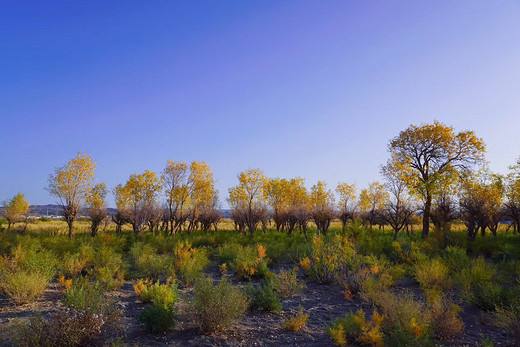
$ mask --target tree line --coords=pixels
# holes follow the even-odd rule
[[[485,143],[471,131],[456,132],[453,128],[436,121],[432,124],[412,125],[390,140],[388,145],[389,159],[380,169],[383,183],[373,182],[357,194],[355,184],[340,182],[332,191],[323,180],[307,189],[303,178],[269,178],[259,169],[248,169],[238,174],[238,184],[229,189],[227,200],[231,209],[231,216],[237,231],[254,233],[259,226],[265,231],[272,221],[277,231],[290,233],[297,232],[307,234],[308,223],[314,222],[318,233],[326,234],[333,219],[338,218],[345,229],[348,223],[358,219],[368,227],[390,225],[394,231],[394,239],[418,219],[422,219],[422,237],[427,238],[432,228],[448,242],[450,225],[455,220],[461,220],[466,225],[469,240],[473,240],[479,232],[483,236],[488,229],[495,236],[500,222],[507,221],[516,233],[520,228],[520,158],[510,168],[506,175],[491,172],[485,163]],[[216,229],[221,217],[218,191],[209,165],[202,161],[185,162],[169,160],[160,175],[149,170],[131,175],[125,183],[117,185],[113,190],[117,212],[112,218],[119,233],[128,222],[136,235],[148,228],[151,232],[163,231],[172,234],[183,231]],[[50,175],[47,190],[59,200],[69,231],[69,238],[74,236],[73,226],[80,210],[85,206],[91,221],[91,235],[96,236],[100,225],[107,217],[106,197],[109,191],[104,183],[95,184],[95,161],[86,153],[79,153],[76,157]],[[21,193],[5,203],[2,214],[8,222],[8,228],[28,212],[28,203]]]

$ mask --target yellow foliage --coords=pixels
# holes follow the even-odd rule
[[[300,306],[298,314],[293,317],[289,320],[285,322],[284,321],[283,327],[285,330],[296,331],[300,331],[306,324],[308,320],[310,315],[305,313],[304,314],[303,307]]]
[[[257,245],[258,255],[260,260],[264,259],[266,256],[266,248],[260,244]]]
[[[16,194],[11,200],[3,204],[2,215],[9,223],[9,228],[13,224],[21,220],[22,216],[29,213],[30,206],[29,202],[25,199],[25,195],[21,193]]]
[[[67,291],[71,289],[72,285],[72,279],[66,279],[64,275],[60,275],[58,279],[58,282],[63,291]]]
[[[383,334],[380,330],[380,326],[371,326],[366,328],[362,328],[362,333],[357,339],[360,343],[373,346],[380,347],[384,346],[383,335]]]
[[[415,318],[415,317],[411,319],[410,324],[410,329],[414,336],[417,338],[421,337],[425,331],[426,330],[426,326],[424,325],[418,324]]]
[[[333,340],[336,345],[341,346],[345,346],[347,345],[346,334],[345,330],[342,325],[338,325],[337,327],[329,327],[328,331]]]
[[[311,266],[311,262],[309,258],[307,257],[303,259],[300,262],[301,267],[306,271],[309,271]]]

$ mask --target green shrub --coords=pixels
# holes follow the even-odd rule
[[[174,328],[176,321],[176,313],[173,306],[152,305],[139,313],[138,318],[139,321],[144,324],[145,328],[148,332],[155,333],[163,333]]]
[[[130,250],[130,254],[134,262],[134,264],[139,276],[149,278],[156,280],[163,276],[168,276],[172,273],[173,267],[172,259],[167,254],[157,254],[157,251],[151,246],[142,242],[136,242]]]
[[[61,263],[61,268],[63,273],[66,277],[73,278],[78,277],[82,271],[86,269],[91,262],[94,257],[94,253],[93,248],[87,245],[83,245],[78,253],[67,253],[65,254]]]
[[[383,338],[384,336],[381,330],[381,327],[385,317],[380,315],[375,310],[370,321],[366,319],[365,312],[360,309],[355,313],[351,311],[345,315],[345,317],[335,319],[327,329],[328,333],[337,345],[345,345],[349,342],[354,343],[360,343],[364,345],[381,346],[383,345]]]
[[[298,294],[306,287],[304,283],[297,278],[297,268],[289,270],[281,270],[276,276],[272,278],[272,284],[274,289],[279,296],[283,298],[287,298],[292,297]]]
[[[312,240],[310,256],[301,260],[300,263],[303,268],[311,279],[319,283],[331,283],[340,282],[342,277],[348,276],[349,270],[349,261],[352,260],[356,253],[348,239],[345,236],[335,235],[331,237],[325,237],[315,236]]]
[[[466,249],[456,246],[448,246],[444,251],[442,257],[447,267],[449,268],[450,272],[454,272],[459,270],[470,266],[470,260],[467,254]]]
[[[427,334],[416,336],[410,333],[409,329],[406,328],[399,324],[386,332],[384,341],[386,346],[391,347],[403,347],[401,346],[414,347],[433,346],[435,345],[431,338],[431,335]]]
[[[434,259],[420,261],[414,265],[414,277],[421,287],[426,293],[429,299],[435,298],[441,296],[443,291],[448,289],[452,286],[452,281],[449,272],[449,268],[438,258],[432,258]]]
[[[507,309],[512,306],[515,302],[519,302],[518,295],[513,289],[500,286],[500,285],[491,282],[489,283],[485,283],[474,287],[471,301],[475,306],[484,311],[494,311],[497,309]]]
[[[202,275],[204,270],[209,264],[207,253],[204,249],[193,248],[189,242],[181,242],[174,249],[174,263],[175,269],[184,285],[190,286]]]
[[[236,287],[227,282],[225,278],[216,285],[213,284],[213,279],[201,277],[195,282],[194,289],[194,296],[192,304],[196,323],[203,332],[207,333],[226,330],[238,319],[243,316],[248,307],[248,303],[247,296]]]
[[[122,286],[124,282],[124,276],[125,274],[124,265],[121,254],[115,251],[108,246],[104,245],[96,250],[92,263],[93,263],[93,274],[96,280],[108,289],[113,290]]]
[[[251,306],[254,309],[261,311],[273,313],[278,313],[283,309],[281,302],[270,281],[264,281],[262,285],[256,288],[251,285],[246,288],[246,292],[250,300]]]
[[[244,246],[234,243],[225,244],[220,247],[218,251],[219,255],[219,260],[221,264],[225,263],[242,278],[247,279],[253,277],[262,278],[266,276],[269,272],[267,264],[268,261],[266,248],[259,244],[255,246]]]
[[[469,267],[463,269],[455,276],[456,282],[461,288],[463,292],[467,297],[471,297],[471,289],[476,286],[485,285],[483,284],[491,283],[494,278],[496,274],[496,267],[492,264],[486,262],[484,258],[480,257],[476,259],[472,259]]]
[[[140,299],[144,303],[148,302],[152,302],[156,306],[160,306],[166,308],[170,307],[179,300],[179,294],[177,286],[175,282],[169,279],[166,284],[162,284],[158,281],[152,284],[150,281],[139,280],[134,286],[134,290],[136,294]]]
[[[4,274],[0,274],[0,292],[2,292],[6,295],[16,304],[23,304],[31,302],[35,300],[42,295],[49,283],[49,278],[45,275],[37,272],[33,273],[22,270],[17,270],[13,272],[5,272]]]

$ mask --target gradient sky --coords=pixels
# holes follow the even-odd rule
[[[56,202],[44,189],[50,173],[81,151],[87,151],[98,161],[97,180],[111,187],[125,182],[130,174],[149,169],[160,173],[168,160],[206,160],[213,170],[224,207],[228,188],[236,184],[238,172],[248,168],[261,168],[270,177],[305,177],[308,186],[325,179],[332,189],[340,181],[356,183],[359,189],[380,178],[378,167],[388,159],[387,143],[410,124],[429,123],[436,119],[459,130],[474,130],[487,144],[487,157],[493,170],[504,173],[520,154],[520,1],[127,1],[3,1],[0,11],[0,202],[22,191],[33,205]]]

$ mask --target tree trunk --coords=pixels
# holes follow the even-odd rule
[[[427,194],[427,198],[424,206],[423,217],[423,225],[422,238],[425,239],[427,238],[429,234],[430,222],[430,215],[432,200],[432,198],[429,192]]]
[[[74,221],[72,220],[67,220],[68,227],[69,231],[68,233],[69,235],[69,239],[73,239],[74,235],[73,229],[73,225]]]

